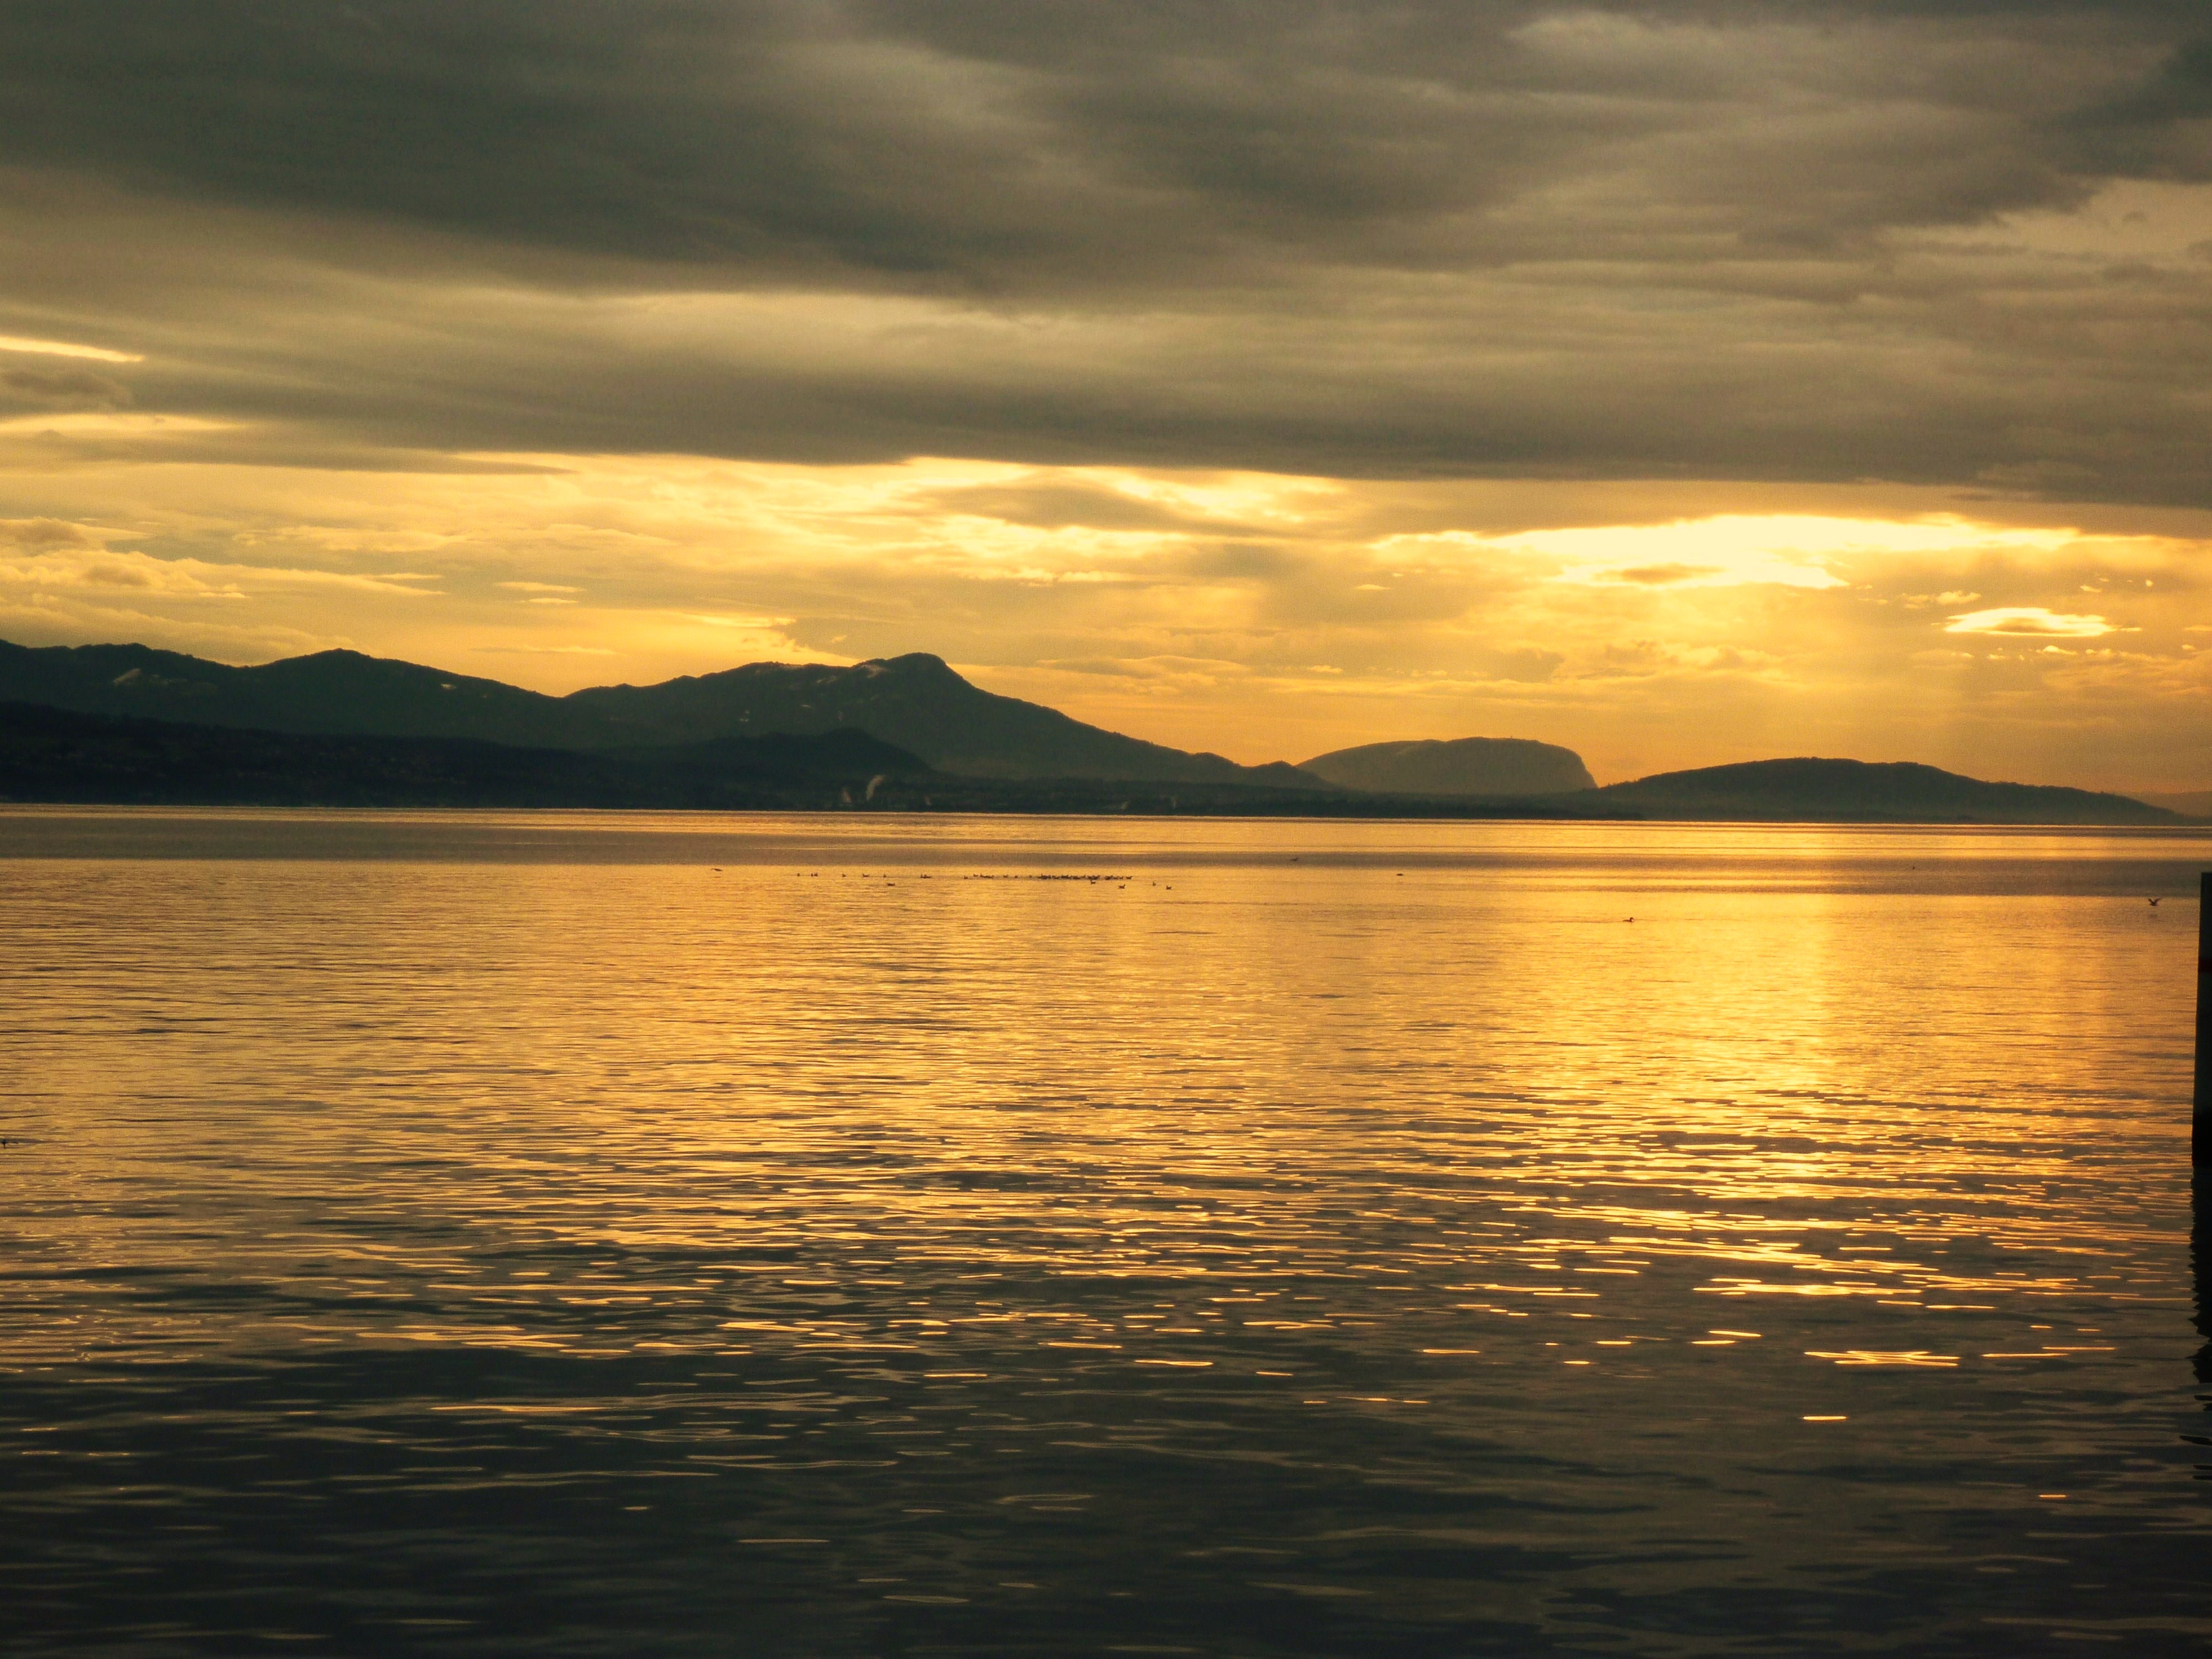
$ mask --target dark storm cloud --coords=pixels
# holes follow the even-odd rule
[[[911,453],[1247,465],[1327,472],[1895,477],[2195,500],[2209,264],[2165,254],[2126,267],[1900,241],[2026,210],[2075,208],[2112,179],[2212,180],[2212,31],[2201,6],[2157,0],[1780,0],[1575,7],[1528,0],[1270,0],[1198,6],[1135,0],[198,0],[180,5],[17,0],[0,10],[0,326],[130,338],[150,362],[125,378],[140,405],[289,424],[289,447],[647,451],[854,460]],[[612,322],[592,303],[663,293],[834,295],[940,312],[723,317],[656,333]]]
[[[228,201],[373,215],[548,249],[703,264],[739,282],[841,268],[854,279],[956,283],[988,292],[1109,273],[1187,278],[1261,246],[1327,240],[1329,259],[1455,263],[1489,240],[1440,222],[1579,171],[1620,144],[1673,136],[1707,171],[1675,183],[1731,203],[1744,228],[1835,229],[1960,218],[2065,193],[2060,173],[2097,142],[2188,165],[2154,133],[2207,113],[2206,46],[2175,37],[2190,9],[2147,4],[1681,4],[1579,9],[1516,0],[1407,5],[1267,0],[1262,4],[999,3],[515,0],[206,0],[162,8],[109,0],[18,0],[0,15],[1,156]],[[1707,118],[1783,82],[1834,106],[1763,154],[1770,180]],[[1725,54],[1697,48],[1723,29],[1790,32]]]

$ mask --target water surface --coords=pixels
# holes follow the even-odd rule
[[[2212,1490],[2189,1253],[2188,1053],[2202,839],[2152,834],[1866,829],[501,814],[7,811],[0,831],[0,1613],[28,1654],[1974,1654],[2203,1651]]]

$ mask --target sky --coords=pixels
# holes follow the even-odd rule
[[[1264,762],[1380,739],[1490,734],[1568,744],[1601,779],[1786,754],[1917,760],[1984,776],[2145,791],[2212,787],[2212,21],[2202,0],[1701,0],[1582,6],[1519,0],[9,0],[0,30],[0,637],[33,646],[134,640],[240,664],[342,646],[556,691],[735,666],[935,652],[980,684],[1156,740]]]

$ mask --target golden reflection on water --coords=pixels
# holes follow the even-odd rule
[[[1760,1626],[1733,1598],[1788,1592],[1796,1651],[1949,1632],[1915,1651],[1978,1651],[1990,1620],[2121,1631],[2103,1597],[2072,1586],[2126,1577],[2138,1651],[2185,1650],[2211,1632],[2182,1565],[2204,1546],[2205,1489],[2177,1431],[2190,1411],[2185,1140],[2198,839],[2003,831],[587,816],[0,813],[0,1424],[157,1468],[138,1501],[197,1521],[242,1558],[266,1471],[222,1473],[252,1444],[282,1443],[281,1479],[359,1507],[403,1553],[441,1536],[430,1506],[489,1492],[490,1532],[529,1536],[540,1576],[467,1556],[489,1587],[436,1614],[482,1640],[527,1577],[542,1589],[556,1560],[574,1584],[561,1627],[520,1642],[550,1651],[599,1620],[681,1644],[707,1592],[612,1588],[606,1515],[684,1516],[686,1542],[656,1534],[624,1570],[678,1576],[706,1546],[750,1613],[847,1620],[829,1646],[964,1649],[1077,1618],[1139,1644],[1174,1638],[1200,1651],[1424,1651],[1454,1632],[1538,1651],[1601,1639],[1644,1652],[1733,1639]],[[108,1511],[66,1480],[36,1499],[41,1524],[90,1540]],[[2074,1565],[2016,1580],[2024,1528]],[[807,1567],[733,1568],[728,1551],[814,1550]]]

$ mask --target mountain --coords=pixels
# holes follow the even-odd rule
[[[1054,777],[1250,784],[1313,789],[1320,781],[1282,763],[1246,768],[1212,753],[1190,754],[1088,726],[1052,708],[981,690],[932,654],[915,653],[848,667],[759,664],[639,689],[627,685],[581,690],[561,701],[604,729],[635,742],[647,732],[663,740],[731,732],[774,730],[804,732],[842,726],[862,729],[911,750],[939,769],[969,776],[1003,778]]]
[[[293,733],[88,714],[42,706],[0,702],[0,799],[114,804],[790,808],[833,806],[878,795],[888,783],[918,792],[936,776],[915,757],[862,732],[846,729],[817,735],[722,738],[696,744],[594,752],[515,747],[472,739]]]
[[[1872,763],[1843,759],[1795,758],[1741,763],[1658,775],[1596,790],[1593,804],[1628,810],[1650,817],[1714,820],[1941,823],[2151,824],[2178,823],[2176,815],[2126,797],[2057,787],[1984,781],[1912,763]]]
[[[1502,796],[1559,794],[1595,788],[1595,783],[1579,756],[1569,749],[1526,739],[1471,738],[1451,740],[1418,740],[1378,743],[1334,751],[1299,763],[1299,769],[1342,787],[1376,792],[1455,796]]]
[[[40,704],[81,712],[280,732],[453,738],[562,748],[577,747],[575,723],[562,719],[560,700],[501,684],[340,650],[241,668],[135,644],[33,649],[0,641],[0,700]]]
[[[695,744],[584,751],[503,745],[475,739],[286,732],[83,714],[44,706],[0,702],[0,801],[128,805],[375,807],[539,807],[1151,814],[1396,817],[1587,817],[1587,813],[1533,804],[1397,798],[1244,782],[1166,783],[1092,779],[986,779],[932,771],[913,755],[849,727],[819,734],[721,738]]]
[[[2189,817],[2212,817],[2212,790],[2194,792],[2145,793],[2134,797],[2147,804]]]
[[[2179,815],[2120,795],[1975,780],[1923,765],[1811,758],[1766,761],[1660,775],[1597,790],[1571,750],[1511,738],[1373,744],[1319,757],[1307,766],[1241,767],[1217,755],[1185,753],[1083,724],[1053,709],[980,690],[934,656],[919,653],[844,667],[761,664],[643,687],[605,686],[558,697],[408,663],[333,651],[241,669],[136,645],[32,649],[0,641],[0,794],[19,799],[614,805],[835,805],[880,777],[875,803],[977,811],[1286,811],[1343,815],[2148,824],[2180,823]],[[105,718],[71,726],[56,711]]]
[[[1214,754],[1190,754],[1091,726],[1050,708],[981,690],[934,656],[918,653],[843,667],[763,663],[649,686],[602,686],[558,698],[492,681],[344,650],[239,668],[133,644],[32,649],[0,641],[0,698],[88,713],[296,733],[462,738],[544,749],[603,750],[774,732],[805,735],[854,727],[912,752],[936,769],[986,778],[1058,777],[1246,784],[1310,789],[1323,786],[1284,763],[1245,768]]]

